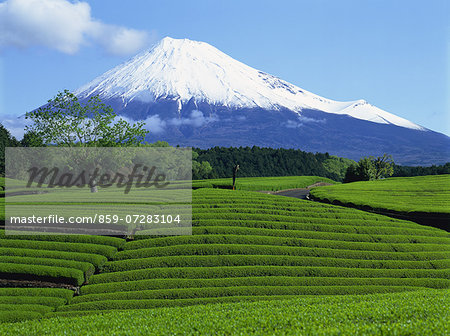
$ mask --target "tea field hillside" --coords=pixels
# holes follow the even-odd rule
[[[351,203],[358,206],[366,206],[374,208],[408,212],[443,213],[450,213],[450,175],[433,175],[431,176],[403,177],[388,178],[381,180],[356,182],[316,188],[311,191],[312,196],[317,199],[326,200],[331,203],[337,201],[344,203]]]
[[[51,317],[47,319],[0,324],[0,334],[11,335],[46,335],[50,336],[69,335],[190,335],[246,335],[250,334],[261,335],[448,335],[448,318],[449,290],[430,290],[383,294],[301,297],[279,300],[201,305],[192,307],[178,307],[114,311],[85,314],[73,314],[69,317]]]
[[[342,332],[379,333],[388,330],[416,330],[418,334],[441,333],[446,317],[436,311],[447,304],[450,285],[450,235],[446,231],[416,223],[344,207],[249,191],[202,188],[192,191],[192,236],[154,236],[148,231],[130,238],[82,235],[0,235],[0,288],[0,330],[10,330],[11,336],[31,329],[36,334],[56,334],[59,329],[69,333],[80,329],[94,332],[111,325],[111,335],[120,333],[119,320],[138,334],[157,333],[168,320],[179,321],[185,315],[184,323],[170,324],[172,333],[183,333],[190,328],[202,330],[216,318],[217,330],[212,327],[207,332],[230,333],[236,331],[260,333],[274,333],[282,327],[287,333],[326,334]],[[19,203],[30,204],[38,197],[43,200],[49,195],[12,195]],[[104,202],[113,209],[120,198],[105,189]],[[151,199],[137,192],[133,202],[136,206]],[[144,317],[154,315],[154,323],[136,326]],[[236,317],[228,326],[221,321],[225,315]],[[64,191],[54,191],[62,203],[66,197]],[[77,200],[77,205],[83,206],[83,198],[92,197],[85,194]],[[401,310],[394,308],[402,301],[405,308]],[[372,309],[375,301],[380,308]],[[243,312],[253,310],[255,315]],[[284,315],[280,321],[274,317]],[[26,319],[33,320],[11,324]]]
[[[413,220],[423,224],[430,225],[449,230],[450,226],[450,175],[433,175],[431,176],[403,177],[391,178],[373,181],[366,181],[342,184],[317,188],[313,188],[310,193],[311,198],[328,203],[337,204],[354,207],[365,210],[385,214],[393,215],[401,218]]]

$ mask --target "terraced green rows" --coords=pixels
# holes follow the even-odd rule
[[[299,277],[328,277],[365,278],[433,278],[448,280],[449,278],[448,269],[368,269],[336,267],[275,266],[253,265],[251,266],[207,267],[208,266],[196,267],[165,267],[99,274],[94,276],[90,280],[90,284],[83,288],[87,288],[92,284],[132,281],[148,279],[184,278],[189,279],[221,278],[236,277],[282,276]]]
[[[180,289],[204,287],[231,287],[254,286],[349,286],[357,285],[358,286],[407,286],[437,288],[447,288],[449,284],[448,279],[424,278],[356,278],[332,277],[315,277],[275,276],[250,276],[223,278],[196,279],[186,278],[150,279],[108,283],[101,283],[81,287],[81,295],[137,291],[148,290],[173,289]]]
[[[61,307],[59,311],[96,311],[101,310],[147,308],[163,306],[188,305],[211,302],[268,298],[287,298],[300,295],[338,295],[380,293],[417,290],[423,288],[450,288],[450,235],[444,231],[410,222],[340,207],[252,192],[211,189],[199,189],[193,192],[193,236],[136,236],[136,240],[128,242],[104,266],[102,272],[91,277],[88,284],[82,287],[80,296],[74,297],[68,305]]]
[[[117,248],[121,248],[125,243],[124,239],[120,239],[113,237],[104,236],[86,235],[40,235],[42,234],[34,235],[22,235],[18,234],[10,235],[6,235],[4,231],[0,231],[0,238],[5,239],[13,239],[15,240],[20,239],[41,241],[64,242],[72,243],[95,244],[100,245],[111,246]]]
[[[450,234],[438,229],[357,210],[259,193],[204,188],[193,191],[193,236],[166,236],[136,235],[134,241],[99,236],[37,235],[6,236],[0,233],[0,279],[43,280],[77,286],[87,283],[81,287],[81,295],[71,298],[68,304],[59,298],[48,298],[43,294],[35,298],[0,299],[0,305],[15,311],[29,312],[29,318],[55,310],[76,313],[118,309],[130,309],[190,305],[205,303],[287,298],[316,295],[344,295],[414,291],[426,288],[445,289],[450,287]],[[41,307],[34,307],[39,301]]]
[[[60,251],[75,252],[97,254],[102,255],[106,257],[112,257],[118,250],[114,247],[106,245],[90,244],[80,243],[64,242],[44,241],[40,241],[33,239],[31,241],[27,239],[0,239],[0,247],[15,248],[29,248],[41,250],[55,250]]]
[[[346,295],[380,293],[390,293],[423,289],[422,287],[402,286],[318,286],[263,286],[219,287],[213,287],[164,290],[155,290],[132,292],[122,292],[102,294],[94,294],[82,296],[74,298],[70,305],[60,307],[59,311],[77,311],[113,309],[142,309],[163,306],[173,306],[184,305],[182,300],[190,300],[189,305],[200,303],[204,303],[201,299],[217,298],[219,302],[226,297],[283,296],[291,297],[301,295]]]
[[[0,288],[0,323],[11,322],[15,322],[27,319],[32,319],[41,317],[46,314],[67,303],[73,295],[73,291],[65,289],[51,288]]]
[[[319,248],[288,246],[277,246],[277,243],[285,244],[284,240],[272,239],[268,240],[262,239],[248,240],[247,244],[240,242],[240,236],[236,236],[236,242],[220,244],[210,243],[208,245],[200,244],[177,245],[173,246],[148,248],[129,251],[123,253],[119,253],[116,257],[117,260],[123,260],[158,257],[173,256],[206,255],[272,255],[301,256],[331,258],[372,260],[407,260],[414,261],[418,259],[427,260],[434,260],[445,259],[448,255],[448,251],[435,252],[433,251],[409,253],[411,252],[394,252],[338,249],[325,248]],[[114,263],[109,263],[106,269],[114,265]],[[258,245],[267,241],[268,245]],[[219,235],[211,238],[223,238]],[[253,236],[247,236],[244,238],[249,238]]]
[[[0,257],[2,258],[5,256],[23,257],[40,258],[47,258],[53,260],[57,259],[64,260],[70,260],[89,263],[98,268],[99,268],[106,263],[107,259],[106,257],[102,255],[80,252],[78,253],[74,252],[70,252],[55,250],[45,250],[30,248],[18,248],[4,247],[0,249]],[[32,247],[33,241],[31,241],[28,247]]]
[[[428,290],[414,292],[367,295],[298,297],[294,298],[287,296],[288,300],[279,300],[281,296],[253,297],[230,297],[222,299],[222,302],[241,301],[236,303],[212,304],[194,307],[179,307],[124,311],[105,311],[100,316],[89,310],[89,316],[73,311],[52,313],[56,318],[39,321],[26,321],[21,323],[0,325],[0,333],[11,335],[25,335],[31,330],[40,335],[78,335],[82,334],[97,335],[161,335],[165,334],[182,335],[197,333],[205,333],[217,335],[249,334],[304,335],[447,335],[448,331],[448,290]],[[211,303],[218,302],[217,298],[206,298],[194,302]],[[254,300],[266,300],[259,302],[244,302]],[[181,303],[189,304],[188,298]],[[170,300],[160,300],[164,303]]]
[[[162,237],[151,239],[142,239],[131,241],[124,246],[124,250],[116,255],[116,260],[122,259],[129,254],[145,252],[148,248],[165,247],[176,245],[197,244],[222,244],[226,243],[237,244],[270,245],[314,247],[319,247],[333,249],[364,250],[369,251],[410,252],[431,251],[429,252],[447,251],[448,247],[444,244],[448,242],[447,238],[440,239],[435,237],[409,238],[402,236],[382,235],[374,236],[358,234],[327,234],[327,239],[323,239],[323,233],[319,232],[317,233],[298,230],[277,230],[239,227],[239,228],[227,226],[223,227],[201,227],[193,229],[194,234],[190,236],[174,237]]]
[[[390,178],[382,180],[358,182],[315,188],[311,190],[311,194],[314,198],[330,202],[337,201],[352,204],[358,206],[366,206],[376,209],[381,209],[406,212],[445,213],[450,215],[450,175],[435,175],[433,176],[403,177],[399,178]]]
[[[118,238],[96,236],[58,235],[6,235],[1,231],[0,238],[0,279],[8,280],[48,281],[76,286],[80,286],[89,279],[96,269],[100,269],[108,259],[114,256],[118,249],[125,241]]]
[[[77,287],[87,282],[91,276],[105,264],[108,259],[114,256],[125,241],[119,238],[95,236],[65,235],[7,235],[0,230],[0,287],[27,286],[27,285],[43,287],[49,286]],[[0,322],[12,322],[41,317],[61,306],[65,305],[74,294],[73,290],[53,288],[0,288]]]

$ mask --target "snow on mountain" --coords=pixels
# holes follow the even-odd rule
[[[185,39],[174,39],[166,37],[152,48],[139,54],[130,60],[114,68],[74,92],[80,99],[98,93],[103,99],[119,98],[125,105],[133,101],[148,103],[164,99],[178,100],[179,109],[193,98],[196,102],[204,102],[214,105],[220,105],[232,108],[259,108],[271,110],[286,108],[300,115],[303,109],[313,109],[335,114],[348,115],[355,118],[382,124],[390,124],[417,130],[427,130],[405,119],[382,110],[362,100],[346,102],[340,102],[324,98],[300,88],[281,79],[250,67],[232,58],[209,44]]]

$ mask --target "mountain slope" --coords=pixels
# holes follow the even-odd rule
[[[152,134],[151,139],[163,139],[175,144],[205,147],[217,145],[255,145],[277,147],[292,147],[312,151],[322,151],[357,159],[363,155],[377,155],[383,152],[393,153],[397,162],[412,164],[437,163],[449,160],[450,139],[405,119],[382,110],[363,100],[340,102],[324,98],[235,60],[207,43],[182,39],[165,38],[151,49],[140,54],[100,76],[77,90],[75,94],[83,99],[97,94],[120,114],[135,120],[145,120]]]
[[[384,111],[362,100],[347,102],[339,102],[323,98],[266,73],[259,71],[233,59],[207,43],[188,40],[178,40],[167,37],[153,48],[138,55],[129,61],[111,70],[79,89],[76,94],[83,97],[98,93],[105,98],[121,98],[125,103],[135,100],[149,102],[164,98],[176,99],[180,105],[185,104],[192,98],[198,101],[234,108],[251,108],[274,109],[285,108],[299,113],[304,109],[315,109],[331,113],[350,115],[355,118],[380,123],[391,124],[414,129],[423,129],[423,127]]]

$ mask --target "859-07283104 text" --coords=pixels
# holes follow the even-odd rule
[[[14,224],[88,224],[92,223],[107,224],[116,224],[120,223],[133,224],[162,224],[181,223],[180,214],[169,215],[171,214],[130,214],[126,215],[108,214],[96,214],[92,216],[74,216],[66,217],[57,215],[41,216],[19,216],[11,217],[10,221]]]

